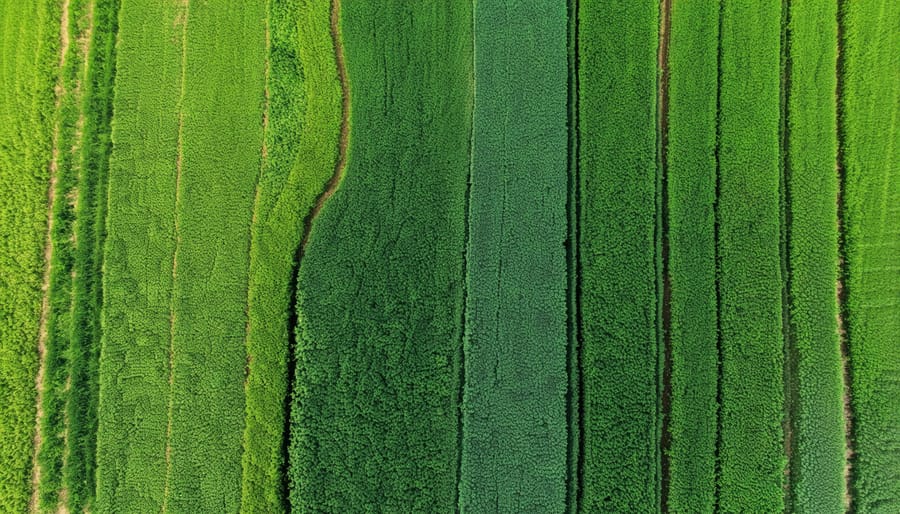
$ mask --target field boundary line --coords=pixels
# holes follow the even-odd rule
[[[779,183],[780,205],[780,260],[782,287],[782,317],[781,324],[783,351],[783,391],[784,399],[782,428],[783,436],[783,450],[786,461],[783,485],[785,506],[792,511],[796,502],[795,484],[799,470],[799,458],[796,435],[800,402],[798,376],[799,350],[793,333],[791,316],[793,277],[791,262],[792,202],[791,186],[792,166],[790,152],[791,139],[790,122],[790,108],[792,80],[792,67],[791,0],[781,0],[780,97],[779,143],[780,149],[780,168]]]
[[[61,4],[60,23],[60,50],[57,83],[55,90],[55,118],[53,131],[51,160],[49,164],[48,209],[47,226],[43,256],[45,261],[41,287],[42,295],[37,345],[38,357],[38,370],[35,378],[36,398],[35,425],[33,443],[32,472],[32,493],[29,505],[29,512],[39,512],[39,488],[41,473],[38,457],[43,441],[41,430],[44,416],[43,404],[46,376],[46,361],[48,330],[51,263],[54,250],[52,236],[55,223],[54,214],[56,196],[59,153],[60,120],[59,113],[62,98],[65,93],[62,75],[70,42],[69,27],[69,0],[63,0]]]
[[[722,436],[723,373],[722,314],[721,274],[720,229],[721,214],[720,209],[721,177],[721,141],[722,137],[721,116],[722,112],[721,103],[722,84],[723,80],[722,63],[723,58],[722,37],[724,22],[724,0],[718,0],[717,62],[716,113],[715,119],[716,141],[714,150],[715,164],[715,189],[713,205],[714,233],[715,284],[716,306],[716,345],[717,361],[716,416],[715,473],[714,496],[714,505],[716,510],[720,507],[722,470],[721,462]]]
[[[671,420],[671,390],[672,359],[671,324],[671,279],[669,263],[670,242],[669,237],[669,174],[668,163],[669,83],[670,79],[669,54],[671,34],[672,0],[660,0],[660,18],[658,52],[658,134],[658,178],[659,210],[657,223],[659,231],[657,242],[660,246],[659,257],[661,288],[658,283],[657,296],[662,303],[657,313],[662,317],[657,321],[658,341],[662,345],[658,350],[658,361],[661,365],[656,377],[659,381],[658,421],[659,453],[657,458],[659,463],[659,481],[657,485],[659,493],[659,507],[665,512],[668,503],[670,480],[670,462],[668,454],[671,444],[671,436],[669,424]]]
[[[580,497],[582,487],[580,471],[583,460],[583,446],[581,421],[583,417],[581,406],[583,395],[581,387],[580,326],[580,309],[579,287],[580,283],[579,256],[579,207],[580,199],[579,176],[579,102],[578,71],[578,21],[579,0],[568,0],[567,55],[568,60],[567,99],[568,146],[567,201],[566,209],[568,221],[567,234],[567,330],[567,367],[568,377],[567,410],[567,428],[568,432],[566,501],[568,512],[575,513],[579,511]]]
[[[852,380],[849,341],[849,328],[847,305],[848,290],[847,286],[848,268],[846,260],[847,247],[844,194],[846,183],[846,167],[844,149],[845,138],[843,117],[844,111],[843,105],[845,62],[846,57],[843,50],[845,22],[844,17],[844,4],[842,0],[837,0],[836,83],[835,99],[836,103],[836,114],[837,142],[836,163],[837,183],[836,192],[838,247],[838,270],[836,286],[837,322],[841,360],[845,446],[844,451],[844,511],[851,512],[854,503],[853,490],[853,461],[855,457],[854,444],[854,419],[852,403]]]
[[[163,494],[162,513],[168,512],[168,503],[170,488],[172,463],[171,458],[171,434],[173,422],[174,394],[174,361],[175,353],[174,348],[176,313],[175,305],[176,285],[178,266],[178,252],[181,241],[179,215],[181,204],[181,183],[183,168],[183,141],[184,103],[186,91],[186,72],[187,50],[186,40],[190,6],[190,0],[181,0],[175,19],[176,24],[180,23],[182,32],[181,37],[181,61],[180,94],[178,101],[178,124],[176,149],[176,158],[175,193],[173,219],[173,230],[175,238],[172,261],[172,281],[170,303],[169,372],[168,382],[169,386],[169,396],[167,410],[167,423],[165,441],[165,477]]]

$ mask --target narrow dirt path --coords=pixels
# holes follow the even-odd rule
[[[852,462],[855,454],[853,444],[852,381],[850,370],[849,339],[846,323],[847,290],[845,286],[845,278],[847,274],[845,258],[845,226],[844,195],[845,173],[841,120],[843,89],[843,65],[844,61],[843,42],[843,21],[839,12],[837,23],[836,66],[836,80],[837,146],[836,172],[837,176],[836,207],[836,220],[839,245],[838,260],[838,272],[836,284],[836,293],[837,309],[836,318],[841,358],[843,385],[843,406],[845,441],[843,478],[844,482],[844,509],[849,513],[852,503]]]
[[[660,504],[665,511],[668,502],[670,475],[670,467],[668,451],[671,446],[669,426],[671,419],[671,385],[672,363],[671,324],[671,279],[669,267],[669,252],[670,248],[668,218],[668,165],[667,161],[668,141],[668,125],[669,79],[670,75],[669,58],[672,0],[660,0],[660,20],[658,54],[658,129],[660,188],[659,240],[661,243],[660,260],[662,280],[660,323],[662,332],[661,342],[662,362],[660,393],[661,424],[660,429]]]
[[[41,472],[37,459],[43,440],[41,432],[41,426],[44,418],[43,401],[45,386],[45,375],[48,332],[49,302],[49,290],[51,271],[51,261],[53,253],[52,235],[55,223],[54,216],[55,200],[57,192],[57,180],[59,156],[59,138],[60,132],[59,119],[53,128],[51,161],[49,167],[48,208],[47,227],[44,251],[45,268],[42,280],[42,301],[39,322],[39,329],[37,345],[38,355],[38,370],[35,381],[36,391],[36,413],[34,433],[34,444],[32,478],[32,496],[30,502],[30,512],[37,512],[39,504],[39,488]],[[69,0],[64,0],[61,7],[60,30],[60,54],[58,64],[60,72],[64,67],[70,42],[69,27]],[[55,109],[59,111],[64,90],[63,81],[59,79],[56,86],[56,96]]]
[[[323,207],[338,188],[343,177],[347,159],[347,150],[349,143],[349,120],[351,105],[350,87],[347,75],[340,25],[341,0],[332,0],[332,7],[330,25],[335,57],[342,95],[342,115],[340,129],[338,158],[336,162],[334,172],[316,201],[308,216],[304,227],[304,231],[299,250],[299,257],[302,258],[309,239],[313,223]]]
[[[175,352],[174,347],[176,316],[175,301],[175,290],[178,272],[178,257],[181,240],[179,213],[181,208],[181,183],[183,167],[183,144],[184,102],[186,90],[186,68],[187,48],[186,41],[190,3],[190,0],[181,0],[180,11],[176,16],[175,24],[181,28],[181,64],[180,91],[177,106],[178,110],[177,151],[175,174],[175,193],[173,219],[173,229],[175,237],[175,244],[172,260],[172,288],[170,300],[170,333],[168,353],[169,361],[167,423],[165,441],[165,477],[162,508],[163,513],[168,512],[168,504],[171,476],[171,435],[173,420],[174,390],[174,364]]]

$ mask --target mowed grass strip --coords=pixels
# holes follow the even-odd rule
[[[186,13],[185,26],[184,82],[181,90],[182,125],[179,149],[180,188],[176,216],[176,245],[172,324],[172,396],[170,408],[169,468],[167,509],[174,512],[237,512],[240,507],[242,438],[245,414],[244,385],[246,370],[245,338],[250,227],[255,189],[260,168],[264,98],[266,6],[264,0],[236,3],[191,1]]]
[[[594,0],[581,0],[579,10],[579,87],[580,243],[583,343],[583,473],[582,510],[589,511],[653,512],[659,509],[658,361],[657,240],[657,88],[658,2],[646,0],[612,5]]]
[[[30,498],[36,401],[35,382],[38,366],[37,346],[42,294],[42,279],[45,267],[44,252],[47,233],[49,172],[54,114],[54,89],[60,49],[60,12],[58,3],[47,0],[28,2],[0,1],[0,147],[0,298],[0,392],[0,504],[0,512],[26,512]]]
[[[797,373],[793,383],[797,400],[794,409],[794,449],[791,456],[791,486],[793,510],[802,513],[839,513],[844,511],[844,454],[843,385],[836,291],[838,275],[836,81],[837,3],[795,0],[789,6],[788,42],[789,76],[787,95],[786,169],[785,173],[789,212],[788,234],[790,301],[790,336],[788,358],[794,359]]]
[[[469,225],[462,451],[459,507],[462,512],[562,512],[566,511],[567,381],[566,283],[567,193],[567,11],[565,3],[521,5],[503,0],[478,1],[474,8],[475,87]]]
[[[412,3],[393,0],[379,3],[344,1],[340,21],[352,105],[348,161],[342,182],[316,218],[299,268],[297,364],[291,411],[290,498],[294,511],[348,512],[370,510],[427,512],[455,510],[461,330],[465,199],[468,160],[472,65],[472,6],[433,0]]]
[[[184,6],[171,2],[162,3],[140,0],[122,5],[119,18],[114,113],[108,186],[109,202],[103,272],[102,345],[99,365],[100,389],[97,442],[97,511],[161,511],[166,483],[168,407],[169,401],[171,306],[173,278],[172,265],[175,248],[175,200],[179,134]]]
[[[784,415],[782,305],[780,190],[780,69],[781,3],[774,0],[759,2],[727,0],[722,6],[719,130],[719,179],[717,211],[720,308],[721,365],[720,464],[718,508],[724,512],[776,512],[784,509],[783,489],[785,461],[782,422]]]
[[[897,415],[900,410],[900,362],[896,359],[900,348],[900,223],[900,93],[900,83],[895,72],[900,66],[900,3],[868,0],[842,3],[841,130],[843,157],[843,200],[847,301],[846,305],[851,371],[853,422],[852,501],[856,513],[900,511],[900,425]]]
[[[717,162],[716,157],[719,16],[720,2],[674,2],[672,6],[669,59],[667,174],[666,181],[668,200],[668,266],[671,291],[670,308],[671,396],[668,501],[666,508],[671,512],[713,512],[715,507],[718,368],[715,215]]]
[[[244,436],[242,510],[246,512],[281,512],[288,494],[283,485],[286,396],[288,392],[289,340],[289,328],[296,259],[304,228],[304,220],[335,170],[341,117],[341,90],[330,29],[331,0],[317,0],[301,4],[286,0],[268,1],[269,31],[266,148],[254,207],[251,249],[247,337],[249,375],[246,384],[246,418]]]

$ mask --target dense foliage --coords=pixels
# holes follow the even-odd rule
[[[900,369],[897,357],[900,352],[900,228],[900,153],[895,149],[900,143],[900,83],[895,72],[900,66],[900,3],[867,0],[844,3],[842,7],[841,126],[843,166],[846,278],[848,326],[851,370],[853,421],[853,506],[858,513],[900,511],[900,421]]]
[[[563,512],[566,506],[567,384],[566,281],[567,194],[566,65],[566,6],[561,3],[514,4],[501,0],[476,2],[474,10],[475,47],[473,136],[468,225],[465,361],[462,449],[459,505],[462,512]]]

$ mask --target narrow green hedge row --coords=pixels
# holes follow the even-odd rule
[[[783,364],[780,181],[781,2],[777,1],[726,0],[722,11],[719,130],[719,182],[717,206],[721,357],[720,473],[718,507],[723,512],[781,512],[784,507],[783,483],[786,459],[783,444],[784,391]]]
[[[648,0],[615,3],[581,0],[579,8],[579,163],[581,212],[579,216],[581,276],[583,415],[583,511],[656,512],[659,507],[659,420],[657,211],[658,193],[657,138],[657,59],[659,2]]]
[[[304,221],[335,169],[342,109],[341,92],[330,28],[331,0],[300,2],[292,0],[273,0],[268,2],[269,30],[268,69],[268,126],[266,130],[266,150],[255,202],[252,228],[247,337],[249,375],[246,384],[246,417],[244,435],[242,511],[270,513],[283,511],[287,497],[283,472],[285,467],[284,442],[288,436],[285,432],[289,360],[289,327],[296,258],[304,229]]]
[[[836,2],[791,1],[787,28],[787,117],[785,179],[788,213],[788,244],[790,305],[789,358],[794,359],[797,373],[793,384],[797,398],[792,414],[795,445],[791,453],[791,499],[793,511],[800,513],[840,513],[844,511],[844,457],[843,384],[840,344],[837,326],[838,233],[837,222],[837,160],[836,93],[837,9]]]
[[[356,512],[363,511],[435,512],[454,509],[456,484],[462,302],[465,195],[469,147],[472,63],[472,13],[470,4],[438,0],[369,2],[343,1],[340,22],[352,99],[349,159],[342,183],[315,220],[299,271],[297,364],[291,411],[290,496],[294,511]]]
[[[49,171],[54,120],[54,100],[60,48],[60,7],[57,1],[43,0],[21,2],[11,1],[0,2],[0,23],[4,28],[0,49],[0,188],[0,317],[0,411],[0,512],[26,512],[31,494],[31,485],[36,398],[35,382],[38,366],[37,342],[41,309],[44,250],[47,232]]]
[[[475,54],[471,184],[468,223],[465,381],[459,509],[463,512],[562,512],[566,510],[567,382],[566,240],[567,236],[567,135],[566,6],[562,3],[539,2],[519,5],[501,0],[487,0],[474,3]]]
[[[668,213],[668,269],[670,288],[670,324],[671,382],[668,468],[669,476],[667,508],[672,513],[714,512],[715,500],[718,393],[718,371],[715,213],[717,160],[716,151],[719,27],[720,3],[716,1],[694,2],[673,1],[672,5],[669,54],[668,122],[666,186]]]
[[[853,427],[853,506],[857,513],[900,511],[900,424],[897,420],[900,409],[900,370],[897,359],[900,348],[900,317],[897,313],[900,300],[900,236],[898,230],[900,195],[900,153],[896,148],[900,143],[900,83],[895,72],[900,66],[900,10],[899,3],[865,0],[841,2],[841,21],[843,35],[841,42],[841,132],[843,156],[843,211],[845,226],[844,256],[848,272],[845,278],[852,387]]]

